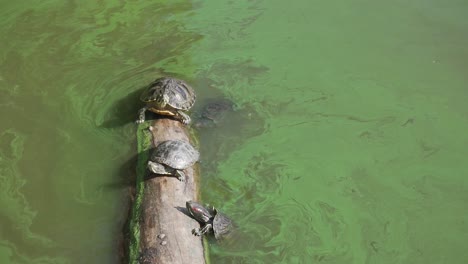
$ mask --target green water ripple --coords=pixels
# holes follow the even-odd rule
[[[147,83],[160,75],[165,74],[177,55],[177,63],[187,62],[184,67],[190,67],[190,61],[182,52],[200,37],[184,30],[176,15],[185,16],[192,6],[185,1],[169,4],[165,3],[73,2],[60,3],[55,0],[32,6],[22,3],[2,5],[2,12],[7,13],[1,21],[0,33],[9,41],[1,43],[0,60],[0,104],[2,108],[2,127],[13,127],[18,134],[26,135],[28,139],[21,156],[14,163],[9,161],[4,165],[9,167],[1,188],[21,191],[5,192],[2,199],[3,211],[12,225],[5,225],[6,233],[1,236],[10,250],[6,250],[6,255],[13,256],[10,261],[22,263],[42,262],[55,263],[59,258],[74,263],[115,263],[119,257],[119,243],[126,214],[126,185],[130,180],[129,168],[136,151],[132,145],[136,141],[133,124],[138,106],[134,95]],[[27,236],[23,239],[21,234],[12,231],[14,222],[21,227]],[[48,246],[35,244],[31,241],[43,238],[47,240]],[[179,72],[177,66],[173,70]]]
[[[55,245],[51,239],[43,235],[36,233],[31,230],[33,223],[37,213],[30,205],[23,193],[23,187],[26,181],[22,176],[18,166],[19,161],[23,154],[24,146],[27,136],[12,129],[6,129],[0,135],[0,140],[1,144],[0,151],[0,188],[1,186],[0,198],[2,229],[2,234],[14,234],[14,243],[3,240],[1,241],[3,250],[8,253],[4,263],[10,263],[11,260],[17,263],[43,263],[47,260],[52,260],[48,263],[65,263],[58,258],[41,257],[41,259],[31,260],[25,261],[29,258],[16,248],[15,244],[29,245],[42,248],[47,251]]]
[[[143,86],[163,74],[185,79],[195,87],[198,97],[196,112],[210,98],[224,97],[234,101],[236,112],[217,128],[198,131],[202,156],[202,198],[232,217],[239,226],[235,239],[225,244],[211,243],[212,263],[466,263],[468,259],[464,246],[466,242],[467,158],[466,57],[468,44],[465,15],[468,5],[459,1],[397,1],[386,3],[375,1],[294,1],[252,1],[154,1],[150,2],[88,1],[72,2],[44,1],[32,4],[27,1],[2,1],[0,11],[0,33],[5,40],[0,45],[1,186],[2,221],[0,263],[115,263],[120,255],[118,242],[125,217],[125,188],[134,169],[136,112],[138,95]]]
[[[464,57],[467,39],[456,33],[463,24],[460,15],[455,23],[453,18],[444,17],[433,9],[427,13],[419,11],[428,5],[400,3],[383,8],[380,3],[320,3],[300,2],[293,6],[277,1],[267,4],[257,1],[241,2],[208,5],[196,15],[197,24],[190,24],[195,29],[206,34],[197,51],[209,50],[214,53],[213,57],[196,56],[195,61],[206,67],[203,72],[234,100],[242,105],[252,105],[265,122],[263,134],[240,144],[218,163],[217,171],[207,179],[220,182],[204,185],[204,198],[221,202],[222,207],[237,219],[246,238],[231,247],[215,249],[213,261],[223,263],[261,263],[267,260],[274,263],[307,263],[311,261],[331,263],[424,263],[436,259],[443,262],[463,263],[468,257],[461,250],[464,218],[462,205],[467,198],[460,191],[466,188],[464,163],[466,155],[466,107],[462,106],[466,96],[466,78],[458,73],[464,66],[453,55]],[[212,17],[215,10],[237,9],[243,10],[234,17],[218,11],[214,17],[219,24],[215,26],[205,17]],[[453,229],[433,229],[451,222]],[[228,64],[235,61],[249,61],[254,67],[244,64]],[[235,32],[242,32],[242,43],[237,40]],[[425,181],[446,186],[431,187]],[[390,17],[399,22],[388,23]],[[250,24],[242,24],[245,20],[254,21]]]

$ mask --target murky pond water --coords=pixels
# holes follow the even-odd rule
[[[214,128],[199,130],[202,156],[202,197],[234,218],[239,227],[237,239],[211,247],[212,263],[467,263],[468,205],[468,111],[467,104],[468,34],[468,4],[462,1],[293,1],[48,1],[0,1],[0,199],[0,263],[116,263],[119,258],[119,240],[126,214],[128,175],[135,152],[135,120],[138,107],[136,92],[158,76],[171,75],[185,79],[195,87],[198,95],[197,111],[211,98],[227,98],[233,102],[236,109]]]

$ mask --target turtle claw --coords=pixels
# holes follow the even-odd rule
[[[147,107],[144,107],[140,109],[139,112],[139,117],[136,121],[135,123],[138,124],[143,124],[141,123],[145,122],[145,113],[147,109]]]
[[[186,178],[185,173],[179,170],[176,172],[176,175],[179,181],[184,182],[185,182]]]
[[[192,234],[196,236],[201,236],[208,232],[212,226],[211,224],[207,224],[201,228],[195,228],[192,230]]]
[[[201,236],[202,234],[200,230],[200,228],[195,228],[192,230],[192,234],[196,236]]]
[[[189,115],[179,110],[179,111],[176,112],[179,114],[180,119],[183,124],[188,125],[191,123],[191,119]]]
[[[139,119],[138,119],[134,122],[137,124],[141,124],[145,122],[145,119],[143,115],[143,119],[140,115]]]
[[[182,118],[181,121],[184,125],[189,125],[191,123],[191,119],[189,118]]]

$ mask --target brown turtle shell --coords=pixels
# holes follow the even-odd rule
[[[214,217],[212,226],[215,237],[217,240],[221,240],[226,237],[230,234],[234,227],[234,224],[230,218],[229,218],[224,214],[220,212],[216,209],[214,209],[215,216]]]
[[[146,91],[142,94],[140,98],[142,102],[149,103],[153,102],[161,98],[167,98],[165,103],[176,109],[184,110],[188,110],[194,105],[196,97],[194,89],[192,87],[182,80],[177,79],[169,77],[164,77],[157,79],[149,85]]]
[[[189,143],[185,141],[177,140],[169,140],[161,143],[156,147],[151,156],[151,160],[168,166],[175,169],[182,170],[187,168],[191,166],[198,161],[199,157],[199,152]]]

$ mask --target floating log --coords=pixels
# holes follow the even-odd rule
[[[175,264],[182,263],[201,264],[206,262],[204,247],[201,238],[191,234],[192,229],[199,226],[198,222],[187,215],[185,204],[187,200],[199,200],[199,172],[198,163],[184,170],[186,177],[185,182],[180,182],[176,177],[168,176],[155,176],[146,171],[147,177],[142,183],[143,189],[140,203],[139,228],[139,251],[137,263],[143,263],[147,264],[154,263],[163,264],[168,263]],[[195,145],[186,126],[178,121],[166,118],[153,120],[149,128],[152,148],[167,140],[183,140]],[[148,157],[147,153],[144,157]]]

